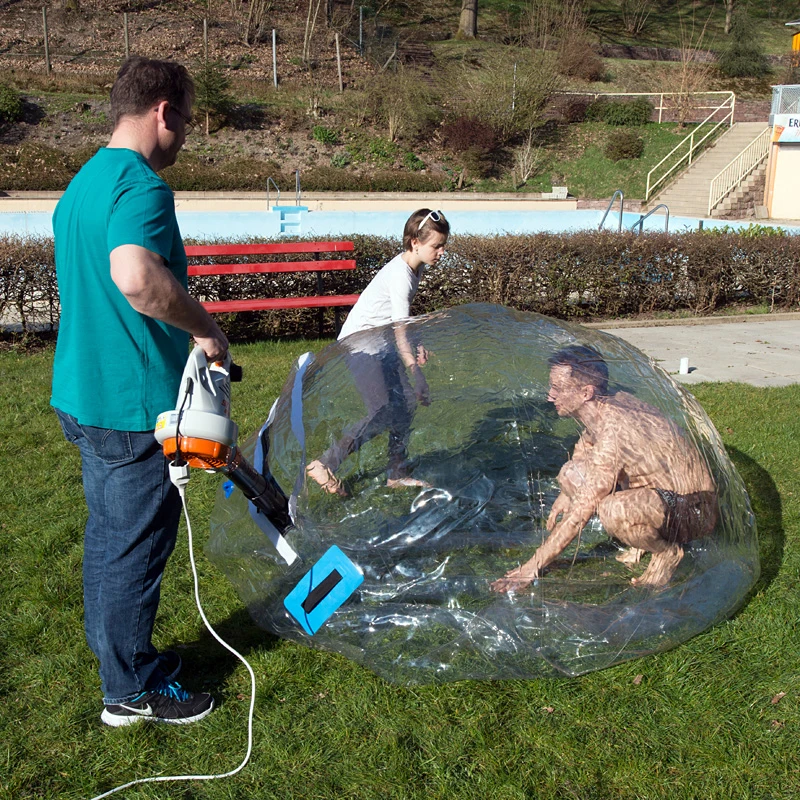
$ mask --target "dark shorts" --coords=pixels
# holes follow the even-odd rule
[[[710,491],[690,493],[683,495],[667,490],[657,488],[653,489],[661,498],[665,511],[665,520],[658,533],[668,542],[682,544],[710,534],[716,525],[717,517],[717,503],[715,493]]]

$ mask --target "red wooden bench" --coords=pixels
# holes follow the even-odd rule
[[[320,254],[351,252],[355,249],[352,241],[335,241],[330,242],[295,242],[252,244],[186,245],[185,250],[190,262],[188,269],[189,276],[210,276],[221,275],[309,272],[316,273],[316,295],[297,297],[275,297],[235,300],[203,301],[202,305],[211,313],[306,308],[319,308],[319,328],[322,336],[322,309],[329,307],[335,308],[337,332],[339,327],[339,308],[354,306],[359,294],[337,295],[324,295],[323,274],[328,271],[351,270],[356,268],[356,259],[336,258],[321,258]],[[311,254],[314,260],[296,261],[281,261],[261,263],[191,263],[191,259],[201,257],[233,257],[287,254]]]

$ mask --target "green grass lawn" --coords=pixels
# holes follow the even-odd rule
[[[671,651],[575,679],[460,683],[412,688],[393,686],[344,658],[275,639],[255,628],[226,580],[197,552],[206,615],[219,632],[251,661],[258,679],[253,760],[239,776],[221,782],[150,785],[125,792],[125,798],[238,799],[277,798],[481,798],[577,798],[703,798],[795,798],[800,790],[798,749],[800,677],[799,593],[800,499],[800,386],[778,389],[706,384],[692,388],[715,423],[749,491],[758,522],[763,576],[737,617]],[[84,643],[81,622],[81,536],[85,516],[76,449],[64,443],[48,401],[52,351],[25,353],[0,351],[2,418],[0,553],[3,565],[0,595],[0,799],[86,798],[140,776],[230,771],[245,751],[249,682],[246,670],[205,632],[195,607],[184,532],[165,576],[157,644],[181,648],[186,685],[215,692],[220,707],[204,721],[186,728],[147,726],[110,730],[99,724],[100,694],[94,659]],[[233,412],[245,436],[261,424],[296,355],[323,342],[285,342],[236,346],[233,357],[245,367],[245,382],[234,387]],[[206,523],[220,477],[195,472],[187,490],[198,552],[207,535]]]

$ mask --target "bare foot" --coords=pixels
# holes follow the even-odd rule
[[[642,549],[634,547],[628,547],[616,556],[616,560],[624,564],[631,565],[638,564],[642,556],[646,551]]]
[[[325,492],[342,496],[347,496],[347,493],[342,483],[333,473],[330,469],[319,460],[315,460],[307,465],[306,470],[306,474],[320,486]]]
[[[386,484],[388,488],[394,488],[413,487],[426,489],[428,488],[432,488],[432,484],[422,480],[411,477],[402,477],[404,478],[388,479]]]
[[[647,586],[657,587],[666,585],[670,580],[683,557],[684,553],[681,547],[676,544],[659,553],[654,553],[647,568],[640,578],[632,578],[631,584],[638,587]]]

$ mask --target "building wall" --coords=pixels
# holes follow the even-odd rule
[[[771,200],[768,204],[770,217],[778,219],[800,219],[800,142],[796,143],[778,143],[774,154],[775,160],[773,182],[771,189]]]

